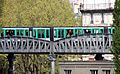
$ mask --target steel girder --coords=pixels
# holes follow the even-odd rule
[[[110,50],[112,47],[112,35],[82,35],[84,36],[71,37],[67,38],[54,41],[55,42],[45,40],[32,38],[28,37],[8,37],[0,38],[0,53],[46,53],[53,52],[57,54],[61,53],[65,54],[63,53],[111,53]]]

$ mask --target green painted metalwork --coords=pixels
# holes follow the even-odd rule
[[[56,38],[58,38],[58,29],[54,29],[56,30]]]
[[[38,29],[34,30],[36,31],[36,38],[38,38]]]
[[[64,29],[64,35],[63,33],[64,37],[65,38],[66,38],[66,34],[67,32],[66,31],[68,30]]]
[[[5,38],[6,36],[6,30],[4,28],[4,34],[3,32]]]
[[[73,36],[77,35],[76,34],[75,30],[77,29],[73,29]]]

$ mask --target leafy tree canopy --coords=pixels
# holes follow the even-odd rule
[[[114,24],[113,26],[115,27],[115,33],[113,35],[113,42],[112,51],[114,55],[114,58],[115,68],[116,66],[115,70],[115,74],[120,74],[120,0],[116,0],[114,8],[114,9],[113,15],[114,19],[113,23],[114,21],[113,25]]]
[[[72,10],[72,8],[69,2],[69,0],[33,0],[35,1],[31,0],[4,0],[3,5],[3,9],[2,7],[3,11],[2,16],[1,18],[4,23],[4,26],[13,26],[11,27],[16,26],[38,26],[36,27],[41,26],[73,26],[77,25],[75,26],[81,25],[77,23],[81,21],[78,19],[77,21],[74,17],[74,14]]]

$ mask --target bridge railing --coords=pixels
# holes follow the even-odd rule
[[[48,48],[49,49],[50,48],[50,44],[49,41],[41,40],[43,39],[38,39],[27,37],[2,37],[4,38],[0,38],[0,52],[3,53],[1,52],[5,53],[3,52],[9,52],[7,53],[14,52],[12,53],[17,52],[27,52],[25,53],[30,52],[49,52]]]
[[[66,53],[64,52],[75,53],[82,53],[80,52],[85,53],[89,53],[87,52],[92,53],[97,53],[95,52],[104,53],[102,52],[107,53],[111,53],[110,50],[112,47],[112,35],[108,34],[110,35],[107,34],[103,35],[98,34],[96,35],[86,35],[75,37],[68,38],[55,41],[55,48],[53,48],[57,50],[53,50],[57,52],[59,49],[59,52],[63,52]]]
[[[105,9],[114,9],[114,3],[101,3],[99,4],[81,4],[80,6],[82,11],[83,10],[92,10]]]

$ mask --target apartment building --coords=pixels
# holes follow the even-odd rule
[[[114,63],[112,61],[108,61],[104,60],[105,61],[63,61],[59,63],[60,67],[60,74],[114,74]]]
[[[82,15],[82,26],[111,26],[113,23],[113,17],[112,13],[114,9],[114,6],[115,0],[80,0],[80,11]]]
[[[75,18],[80,17],[81,16],[80,11],[80,1],[82,0],[69,0],[71,5],[72,5],[73,11],[75,14]]]

